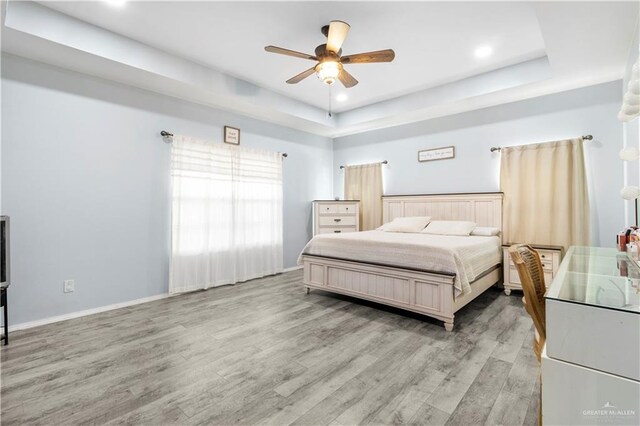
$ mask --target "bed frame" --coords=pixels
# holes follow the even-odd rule
[[[446,331],[453,331],[454,313],[502,279],[502,265],[498,264],[471,283],[471,293],[454,298],[454,275],[435,272],[400,268],[390,266],[308,255],[302,255],[304,271],[303,283],[309,293],[312,288],[357,297],[423,314],[443,321]],[[431,216],[433,220],[467,220],[475,222],[480,226],[488,226],[502,228],[502,193],[468,193],[462,194],[383,196],[383,222],[387,223],[397,217],[418,216]]]

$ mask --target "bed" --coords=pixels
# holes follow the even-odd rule
[[[502,279],[501,241],[499,237],[460,237],[420,234],[407,234],[376,231],[320,235],[309,242],[300,256],[299,262],[304,268],[303,283],[307,290],[318,289],[352,296],[420,313],[443,321],[446,331],[453,331],[455,312]],[[383,222],[387,223],[397,217],[431,216],[433,220],[470,220],[481,226],[502,228],[502,193],[390,196],[383,196]]]

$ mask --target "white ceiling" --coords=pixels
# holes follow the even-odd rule
[[[343,54],[349,54],[391,48],[397,53],[393,63],[352,65],[347,68],[361,83],[348,90],[337,84],[333,90],[335,95],[344,91],[350,98],[342,103],[334,103],[334,110],[339,112],[517,63],[545,55],[545,46],[534,9],[527,3],[473,3],[320,2],[129,2],[118,8],[103,2],[45,2],[46,6],[82,20],[259,85],[324,109],[328,106],[328,88],[313,76],[296,85],[287,85],[286,80],[313,65],[311,61],[267,53],[262,49],[269,44],[309,53],[326,40],[320,32],[321,26],[336,18],[351,23],[351,30],[343,47]],[[490,45],[495,52],[490,58],[478,59],[473,55],[476,47]]]
[[[35,2],[13,0],[3,5],[2,51],[65,68],[325,136],[335,137],[414,122],[620,79],[623,75],[638,21],[639,2],[335,2],[243,2],[129,1],[120,9],[103,1]],[[334,117],[327,117],[328,88],[312,76],[298,85],[286,85],[285,80],[314,64],[310,61],[267,53],[262,48],[270,44],[310,53],[324,40],[319,27],[336,18],[353,25],[343,48],[345,54],[388,48],[396,50],[396,59],[393,63],[349,65],[349,69],[361,83],[348,91],[337,84],[333,94],[348,93],[348,101],[334,104]],[[490,45],[495,54],[482,60],[474,57],[475,48]]]

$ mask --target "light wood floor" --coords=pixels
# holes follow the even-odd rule
[[[423,317],[319,291],[304,295],[300,270],[238,285],[218,288],[13,333],[9,347],[2,347],[1,424],[272,424],[341,425],[364,424],[496,424],[513,425],[537,423],[537,362],[531,346],[532,324],[522,307],[520,295],[509,297],[492,288],[457,314],[454,333],[445,332],[441,323]]]

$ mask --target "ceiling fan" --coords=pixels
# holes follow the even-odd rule
[[[351,74],[344,69],[344,65],[362,63],[392,62],[396,53],[391,49],[341,56],[342,50],[341,48],[351,26],[345,22],[334,20],[328,25],[322,27],[321,31],[323,35],[327,37],[327,43],[316,46],[315,55],[311,55],[270,45],[265,47],[266,52],[276,53],[319,62],[315,66],[285,81],[289,84],[296,84],[316,72],[318,79],[331,86],[337,79],[348,89],[359,83]]]

